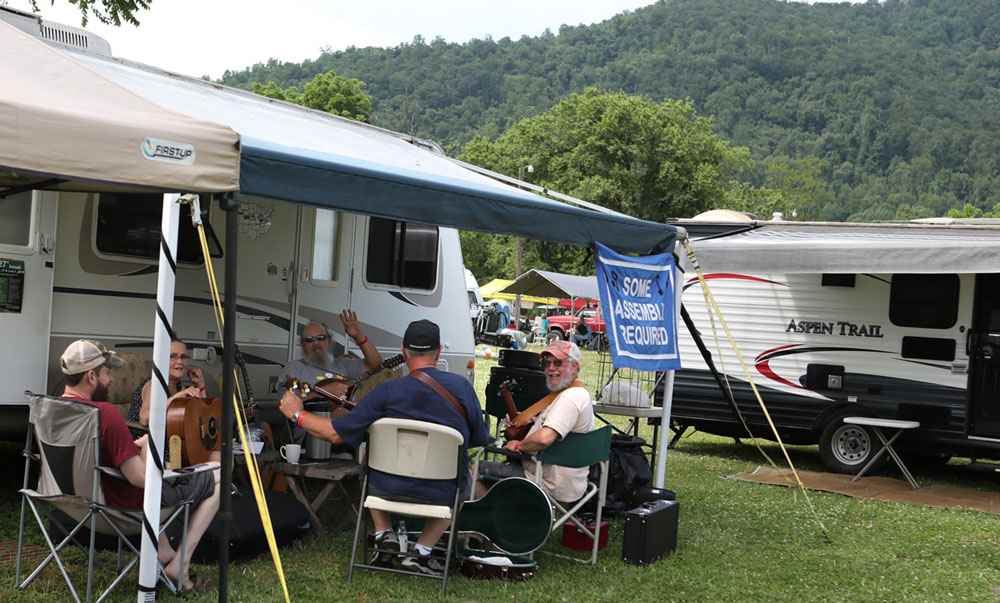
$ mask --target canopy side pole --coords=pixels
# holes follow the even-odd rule
[[[235,388],[236,338],[237,264],[237,243],[239,227],[239,200],[235,197],[223,197],[220,204],[226,212],[226,232],[225,255],[223,350],[223,392],[221,450],[222,465],[220,491],[220,518],[222,522],[218,563],[219,580],[218,599],[220,603],[225,603],[228,599],[229,538],[232,519],[231,501],[233,460],[232,442],[233,438],[233,403]]]
[[[176,248],[179,224],[180,195],[172,193],[163,195],[161,227],[161,241],[159,257],[152,369],[148,443],[148,452],[145,471],[143,506],[143,524],[137,598],[138,603],[155,602],[159,568],[157,553],[160,521],[162,476],[164,465],[162,453],[165,436],[166,408],[170,345],[174,332],[172,325],[176,272]]]
[[[668,370],[664,382],[662,414],[660,420],[660,434],[656,459],[656,464],[654,484],[655,488],[665,488],[665,481],[666,467],[669,439],[666,435],[670,422],[675,374],[676,370]],[[682,302],[683,286],[680,274],[679,265],[675,263],[675,267],[672,273],[672,284],[675,296],[674,313],[674,322],[675,328],[679,321],[679,309]]]

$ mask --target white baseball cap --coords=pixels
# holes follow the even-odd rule
[[[96,369],[106,364],[110,368],[121,368],[125,363],[114,351],[110,351],[98,342],[90,340],[77,340],[70,344],[66,349],[60,359],[61,369],[64,374],[73,375]]]

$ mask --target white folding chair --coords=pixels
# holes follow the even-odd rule
[[[125,479],[117,470],[100,466],[99,408],[75,401],[31,394],[29,401],[29,424],[24,453],[25,461],[19,529],[15,577],[16,587],[20,590],[27,588],[50,562],[55,562],[74,600],[79,603],[81,599],[59,553],[69,543],[79,544],[74,537],[84,526],[89,529],[89,537],[86,592],[83,601],[90,602],[93,593],[96,535],[101,534],[117,538],[117,575],[95,601],[100,602],[121,582],[137,562],[139,552],[129,537],[137,536],[142,528],[142,512],[137,510],[115,508],[106,504],[101,484],[101,473],[117,479]],[[50,554],[21,582],[21,555],[24,538],[26,510],[30,508]],[[56,545],[47,525],[57,525],[44,520],[42,510],[59,510],[76,523]],[[181,555],[185,553],[187,525],[190,505],[189,500],[163,513],[160,533],[179,517],[183,517],[183,530],[180,545]],[[39,480],[36,489],[29,488],[30,465],[34,459],[40,462]],[[179,587],[164,574],[161,566],[160,578],[171,592],[177,593]],[[131,550],[134,556],[126,565],[122,565],[123,545]]]
[[[387,418],[378,420],[369,427],[364,465],[364,477],[361,495],[361,507],[399,515],[453,520],[457,516],[461,499],[461,489],[457,487],[452,505],[421,504],[394,500],[384,497],[370,495],[368,489],[369,473],[371,469],[395,476],[431,480],[458,480],[460,471],[466,470],[462,454],[463,436],[456,429],[433,423],[404,419]],[[367,559],[368,551],[364,511],[358,513],[348,577],[350,582],[355,568],[385,571],[435,578],[419,573],[365,564],[356,562],[359,539],[364,538],[363,558]],[[442,592],[446,589],[454,546],[454,530],[449,527],[445,558],[445,567],[442,577]]]

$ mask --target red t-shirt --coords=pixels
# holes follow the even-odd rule
[[[100,458],[102,465],[119,469],[124,462],[133,457],[139,455],[139,450],[124,420],[116,407],[109,403],[86,400],[77,396],[68,395],[63,398],[76,400],[99,409],[99,420]],[[108,506],[132,509],[142,508],[143,500],[143,490],[132,485],[126,480],[102,474],[102,487]]]

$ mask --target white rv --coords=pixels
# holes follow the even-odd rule
[[[402,334],[410,320],[425,317],[441,325],[445,368],[474,378],[469,362],[474,358],[471,321],[454,319],[468,308],[459,237],[454,229],[392,221],[262,199],[245,199],[240,246],[239,345],[247,360],[254,389],[266,399],[282,366],[299,351],[294,327],[310,321],[324,321],[350,353],[353,342],[344,336],[336,315],[344,308],[356,309],[368,335],[385,356],[398,353]],[[0,364],[21,378],[0,383],[0,405],[23,410],[24,390],[52,391],[60,385],[59,355],[70,341],[82,337],[98,339],[116,349],[151,353],[158,238],[148,236],[159,229],[162,196],[26,192],[0,199],[0,327],[5,335],[0,351]],[[175,326],[179,336],[196,348],[196,357],[206,361],[216,356],[197,351],[218,341],[201,251],[189,219],[181,225],[175,304]],[[209,222],[216,272],[223,274],[221,211],[209,209]],[[210,374],[221,377],[221,359],[205,366]],[[6,424],[23,436],[22,422],[7,420]],[[399,241],[398,250],[385,242]]]
[[[900,440],[912,454],[940,461],[952,455],[987,458],[1000,456],[1000,221],[945,220],[882,224],[773,222],[704,222],[696,219],[676,222],[687,229],[707,281],[752,371],[752,376],[785,442],[818,445],[825,464],[835,471],[856,472],[880,446],[871,433],[842,421],[844,416],[861,415],[917,420],[922,427]],[[672,416],[675,425],[738,438],[747,432],[723,396],[688,332],[682,330],[683,369],[676,374]],[[725,373],[747,425],[756,436],[769,437],[771,433],[720,327],[721,356],[715,346],[708,311],[693,271],[688,264],[683,300],[719,371]]]

